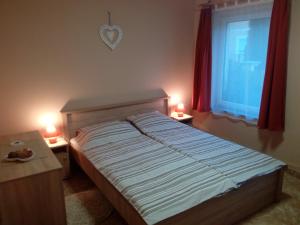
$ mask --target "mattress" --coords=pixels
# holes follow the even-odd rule
[[[101,174],[105,176],[132,205],[142,217],[147,224],[153,224],[191,208],[205,201],[214,197],[219,196],[236,187],[234,183],[216,170],[199,161],[185,155],[158,142],[151,138],[139,133],[121,138],[120,134],[118,139],[113,138],[106,141],[115,131],[109,134],[105,133],[93,132],[88,135],[81,135],[71,140],[72,147],[81,152],[97,169]],[[133,126],[132,129],[136,130]]]
[[[148,136],[176,151],[205,164],[210,167],[215,169],[228,178],[233,181],[236,185],[240,185],[251,178],[268,174],[284,166],[284,163],[269,156],[229,141],[223,139],[173,120],[166,116],[157,112],[139,114],[128,118],[135,126]]]

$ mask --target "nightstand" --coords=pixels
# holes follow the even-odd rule
[[[192,124],[193,116],[187,114],[183,114],[183,116],[182,117],[178,117],[178,114],[175,112],[171,114],[171,118],[179,122],[192,126]]]
[[[45,143],[42,137],[37,130],[32,132],[21,133],[14,135],[9,135],[0,137],[0,218],[0,224],[6,224],[55,225],[66,225],[66,218],[64,192],[61,178],[62,172],[62,166],[58,161],[52,152]],[[32,160],[25,162],[8,162],[2,159],[11,151],[19,150],[25,147],[31,149],[35,152],[35,156]],[[11,144],[16,141],[24,143],[20,145]]]
[[[48,139],[46,138],[44,138],[44,139],[48,146],[52,151],[55,155],[56,157],[62,165],[63,167],[63,179],[65,179],[69,177],[70,175],[70,170],[69,151],[69,146],[67,141],[62,137],[58,137],[57,140],[57,142],[53,144],[49,143]]]

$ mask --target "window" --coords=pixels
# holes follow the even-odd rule
[[[212,83],[211,106],[213,112],[222,113],[228,113],[237,116],[243,116],[247,119],[257,119],[259,112],[265,72],[270,21],[272,9],[272,3],[265,3],[257,5],[250,5],[242,7],[229,9],[215,10],[213,14],[213,28],[212,77]]]

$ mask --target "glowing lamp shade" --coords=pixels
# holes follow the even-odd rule
[[[56,127],[55,125],[57,121],[57,119],[54,113],[48,113],[40,117],[40,122],[43,128],[43,135],[48,141],[51,144],[57,143],[57,137],[59,136],[59,132]]]
[[[177,108],[176,106],[176,110],[178,117],[183,117],[184,113],[183,115],[184,108],[184,104],[182,103],[178,103]]]
[[[48,138],[49,143],[53,144],[57,142],[57,136],[58,136],[56,127],[52,124],[48,124],[46,127],[46,130],[45,137]]]

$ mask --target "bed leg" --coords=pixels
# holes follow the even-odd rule
[[[278,176],[277,186],[276,191],[275,202],[279,202],[281,199],[282,193],[283,181],[284,175],[286,168],[287,167],[283,167],[278,173],[279,173]]]

